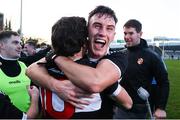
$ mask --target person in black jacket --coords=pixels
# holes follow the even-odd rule
[[[166,118],[166,112],[165,110],[168,98],[169,92],[169,83],[167,70],[165,65],[163,61],[160,56],[159,56],[153,51],[148,47],[146,40],[145,40],[141,38],[142,34],[142,26],[140,22],[134,19],[131,19],[125,23],[123,28],[124,32],[124,38],[126,43],[125,47],[127,48],[128,58],[128,66],[124,76],[121,82],[120,83],[127,91],[131,97],[133,101],[133,106],[131,110],[126,110],[121,107],[119,108],[114,116],[114,118],[146,118],[146,117],[148,110],[145,101],[140,98],[137,93],[138,88],[142,87],[148,91],[150,93],[153,93],[152,92],[151,82],[153,78],[154,77],[157,82],[157,91],[158,97],[156,97],[155,104],[155,110],[153,114],[155,118]],[[151,104],[152,95],[150,94],[150,95],[149,99]]]
[[[26,56],[22,56],[18,59],[21,61],[25,63],[26,65],[27,66],[28,66],[37,61],[46,56],[47,53],[51,50],[51,46],[48,46],[48,47],[39,51],[33,55]]]

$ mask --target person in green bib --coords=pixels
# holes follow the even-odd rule
[[[17,32],[11,31],[4,31],[0,32],[0,84],[0,91],[1,91],[7,95],[8,95],[13,105],[23,112],[27,112],[30,106],[31,102],[30,95],[29,97],[27,86],[30,86],[30,79],[25,75],[26,65],[22,62],[18,61],[19,58],[21,54],[22,49],[20,36],[19,35]],[[37,101],[38,97],[36,100]]]

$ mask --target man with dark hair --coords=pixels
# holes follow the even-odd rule
[[[79,60],[83,56],[83,52],[82,50],[84,46],[85,48],[85,44],[87,41],[87,32],[86,21],[84,18],[80,17],[63,17],[55,23],[52,28],[52,32],[51,39],[53,48],[53,52],[57,55],[61,55],[66,56],[70,58],[75,61]],[[73,115],[75,111],[75,107],[73,106],[69,103],[65,102],[61,99],[58,98],[55,92],[44,88],[41,85],[40,89],[41,93],[41,100],[43,111],[44,111],[43,118],[51,118],[62,119],[71,118]],[[46,62],[37,62],[37,64],[42,65],[44,64],[48,71],[50,75],[54,76],[53,77],[62,81],[65,81],[67,78],[63,73],[56,65],[52,60],[48,60],[47,56],[46,58]],[[85,104],[87,104],[86,101]],[[48,102],[51,101],[53,102]],[[55,106],[57,107],[52,107]]]
[[[88,20],[89,22],[91,18],[91,17],[95,15],[95,14],[99,14],[99,17],[102,17],[103,15],[107,15],[108,18],[108,14],[109,15],[111,15],[109,17],[112,17],[113,18],[115,23],[119,22],[118,21],[117,17],[116,17],[115,13],[111,8],[101,5],[98,6],[93,10],[89,13]]]
[[[53,48],[56,55],[68,56],[72,56],[80,51],[81,51],[82,47],[85,47],[85,43],[87,42],[87,31],[86,22],[84,18],[78,17],[63,17],[55,23],[52,28],[52,34],[51,39]]]
[[[34,118],[38,111],[37,107],[38,101],[38,91],[36,87],[32,87],[32,89],[28,89],[32,92],[30,92],[30,96],[26,87],[30,85],[30,80],[25,74],[26,67],[25,64],[17,60],[19,59],[22,48],[20,43],[21,43],[20,37],[19,34],[13,31],[3,31],[1,32],[0,33],[0,77],[1,75],[0,82],[0,91],[1,91],[7,95],[8,95],[12,103],[15,107],[21,111],[28,114],[29,115],[28,117],[33,118]],[[0,108],[1,109],[1,113],[0,113],[2,117],[8,115],[15,118],[19,118],[21,116],[15,114],[16,113],[10,113],[13,111],[7,111],[2,108]],[[0,107],[7,107],[7,109],[9,105],[2,106],[4,105],[1,101],[1,105]],[[30,113],[28,113],[29,108],[30,106]],[[32,97],[31,102],[29,97]],[[31,109],[30,105],[30,104],[33,105]],[[24,115],[27,117],[27,115],[25,113]],[[33,116],[31,117],[31,113]],[[34,111],[31,110],[34,109]],[[22,118],[22,113],[21,115]]]
[[[36,52],[36,48],[37,46],[35,41],[30,40],[26,42],[24,46],[23,51],[21,53],[21,57],[18,59],[27,65],[25,66],[28,66],[33,63],[37,61],[46,56],[47,53],[51,50],[51,46],[47,46],[47,47],[41,50],[37,51]]]
[[[25,55],[27,56],[31,56],[35,54],[36,52],[36,43],[32,41],[28,41],[24,44],[23,53],[27,54]]]
[[[156,119],[162,118],[166,118],[166,114],[165,109],[167,103],[169,92],[169,86],[168,75],[165,64],[164,63],[160,56],[149,48],[147,44],[146,40],[145,40],[141,38],[142,34],[142,26],[140,22],[134,19],[131,19],[125,23],[123,28],[124,32],[124,38],[126,43],[125,47],[127,48],[128,58],[128,66],[124,76],[121,81],[121,84],[127,91],[132,98],[133,102],[133,106],[131,110],[126,110],[122,107],[119,108],[117,114],[116,112],[115,118],[130,119],[130,118],[137,119],[141,118],[145,119],[148,111],[148,110],[146,106],[146,101],[142,100],[138,95],[137,92],[138,88],[142,87],[148,91],[150,94],[153,90],[151,86],[152,81],[153,77],[154,77],[157,82],[157,91],[158,97],[156,97],[155,110],[153,114]],[[151,93],[149,99],[151,104],[152,97]]]
[[[85,65],[81,65],[74,62],[67,57],[62,57],[63,52],[57,56],[53,56],[52,59],[57,65],[65,74],[71,82],[90,93],[96,93],[91,100],[91,104],[94,100],[94,105],[89,109],[82,108],[77,114],[74,114],[73,118],[112,118],[113,112],[113,105],[114,101],[107,96],[107,93],[112,94],[117,97],[117,96],[121,96],[122,102],[128,103],[127,108],[131,108],[132,102],[125,90],[116,84],[113,88],[112,85],[118,81],[125,70],[126,62],[125,55],[122,53],[115,53],[107,56],[109,45],[114,38],[115,32],[115,26],[117,21],[113,10],[108,7],[104,6],[99,6],[91,12],[88,25],[89,38],[87,48],[88,46],[88,52],[85,61]],[[82,102],[81,99],[75,97],[81,97],[82,93],[75,91],[69,92],[69,94],[63,94],[62,90],[62,86],[60,86],[60,82],[48,76],[43,73],[38,73],[35,71],[45,71],[39,66],[33,63],[28,69],[27,74],[34,80],[39,84],[44,86],[57,93],[61,98],[77,107],[78,107],[78,104]],[[52,79],[48,82],[44,79]],[[86,65],[92,66],[93,67],[84,66]],[[102,92],[100,97],[100,92]],[[53,44],[56,45],[58,44]],[[55,51],[56,53],[56,48]],[[117,87],[117,92],[116,90]]]

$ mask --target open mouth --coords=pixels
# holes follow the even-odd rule
[[[95,39],[95,44],[96,48],[103,48],[106,43],[106,41],[101,39],[97,39],[96,41]]]

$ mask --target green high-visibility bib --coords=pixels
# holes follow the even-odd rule
[[[21,68],[21,72],[18,76],[14,77],[10,77],[5,74],[4,73],[0,68],[0,91],[4,92],[7,96],[8,95],[11,100],[12,103],[19,109],[24,112],[27,112],[28,108],[29,110],[30,102],[30,97],[28,93],[28,91],[26,87],[28,85],[30,85],[30,79],[25,75],[26,65],[23,63],[19,61],[20,66]],[[10,67],[12,66],[10,66],[9,69],[11,69]]]

